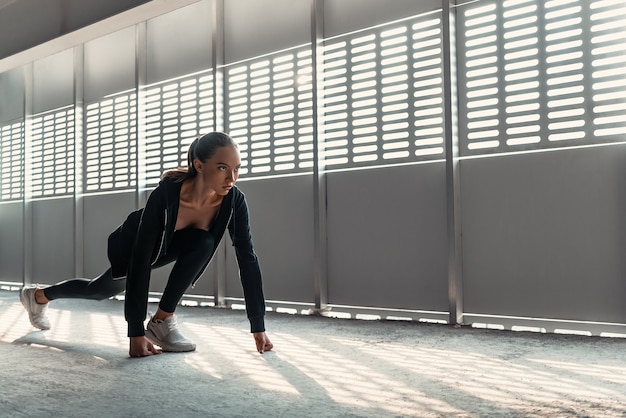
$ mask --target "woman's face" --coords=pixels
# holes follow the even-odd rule
[[[238,150],[232,146],[224,146],[217,149],[213,156],[203,163],[197,159],[194,161],[198,174],[206,185],[215,191],[219,195],[226,195],[235,184],[239,175],[239,169],[241,165],[241,159]]]

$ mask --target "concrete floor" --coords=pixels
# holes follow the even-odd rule
[[[267,329],[276,349],[261,356],[257,353],[243,312],[211,308],[181,307],[177,312],[183,332],[198,344],[197,352],[129,359],[121,301],[55,300],[48,311],[54,328],[46,332],[32,329],[15,291],[0,290],[0,417],[442,417],[626,417],[626,340],[549,334],[519,333],[404,322],[357,321],[268,313]]]

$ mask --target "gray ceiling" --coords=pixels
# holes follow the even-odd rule
[[[8,0],[0,0],[0,59],[10,56],[55,38],[151,1],[150,0]]]

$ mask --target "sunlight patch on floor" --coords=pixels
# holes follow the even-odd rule
[[[10,343],[17,339],[36,329],[30,324],[27,313],[19,302],[10,306],[0,313],[0,341]]]
[[[201,355],[190,355],[185,358],[185,363],[208,375],[221,380],[223,377],[216,366],[217,361],[211,356]],[[196,343],[198,351],[206,351],[205,346],[209,346],[209,339],[211,338],[206,327],[192,323],[185,323],[184,328],[184,335],[191,339]],[[191,333],[187,332],[189,329]]]
[[[588,386],[584,380],[562,377],[555,373],[551,373],[549,368],[535,360],[515,359],[518,364],[481,354],[420,347],[406,347],[401,345],[385,344],[384,348],[349,340],[334,339],[334,341],[347,345],[365,354],[390,363],[393,367],[402,368],[425,378],[437,380],[445,385],[498,406],[522,412],[526,411],[529,405],[536,405],[544,413],[551,411],[562,411],[562,407],[580,408],[581,404],[591,409],[598,407],[605,400],[626,400],[625,394],[599,385]],[[594,365],[579,365],[580,370],[594,370]],[[547,364],[557,367],[559,365],[552,362]],[[624,382],[625,378],[619,378],[620,382]]]
[[[626,367],[591,364],[585,364],[564,362],[539,359],[530,359],[528,360],[545,366],[569,371],[577,374],[594,377],[601,381],[619,384],[622,385],[626,385]],[[593,387],[587,387],[592,393],[584,393],[587,395],[595,393],[596,389]]]
[[[70,332],[72,328],[71,320],[72,316],[77,314],[70,311],[64,310],[57,310],[51,311],[51,310],[46,312],[51,324],[51,329],[46,331],[45,332],[46,339],[52,340],[58,342],[70,342]]]
[[[185,363],[206,374],[220,380],[224,378],[217,370],[213,365],[212,361],[203,356],[186,356],[185,359]]]
[[[96,344],[112,347],[122,347],[128,344],[128,340],[126,336],[126,324],[122,318],[114,317],[110,315],[97,313],[88,313],[89,325],[88,329],[90,333],[90,340]]]
[[[196,342],[199,350],[216,352],[216,356],[210,354],[208,358],[215,359],[215,365],[204,365],[202,370],[217,378],[221,378],[222,373],[219,372],[219,365],[221,361],[226,361],[234,365],[250,379],[264,389],[297,395],[300,393],[279,373],[269,366],[263,356],[257,352],[254,340],[251,333],[226,327],[204,326],[192,323],[186,323],[184,327],[192,332],[188,337]]]
[[[304,374],[315,381],[327,394],[334,401],[341,404],[365,408],[379,408],[403,416],[422,416],[426,412],[446,416],[458,415],[464,412],[451,405],[421,392],[416,388],[406,386],[390,375],[383,374],[358,362],[356,357],[348,357],[335,353],[329,348],[322,347],[310,341],[289,334],[276,334],[276,341],[280,344],[276,351],[278,356],[291,364]]]
[[[52,347],[47,345],[34,343],[28,344],[30,345],[28,346],[32,348],[44,349],[56,352],[63,352],[65,351],[61,349],[56,347]]]
[[[19,302],[10,305],[0,313],[0,342],[12,343],[32,333],[38,339],[40,343],[46,340],[57,343],[71,343],[80,340],[79,342],[88,341],[87,343],[119,348],[128,345],[126,335],[126,324],[121,316],[96,313],[78,313],[70,310],[58,309],[48,309],[46,313],[51,325],[51,329],[43,331],[32,326],[29,321],[28,314]],[[77,337],[80,335],[86,336],[83,338]]]

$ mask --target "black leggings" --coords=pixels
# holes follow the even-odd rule
[[[152,265],[152,269],[164,266],[176,261],[169,276],[166,286],[159,304],[159,308],[166,312],[173,312],[186,290],[209,260],[207,259],[214,245],[214,239],[211,233],[207,231],[193,228],[188,228],[175,232],[167,253],[163,255]],[[44,289],[45,296],[50,300],[62,298],[74,298],[98,300],[103,300],[122,293],[126,286],[126,277],[113,279],[110,268],[99,276],[93,279],[77,278],[64,281]]]

